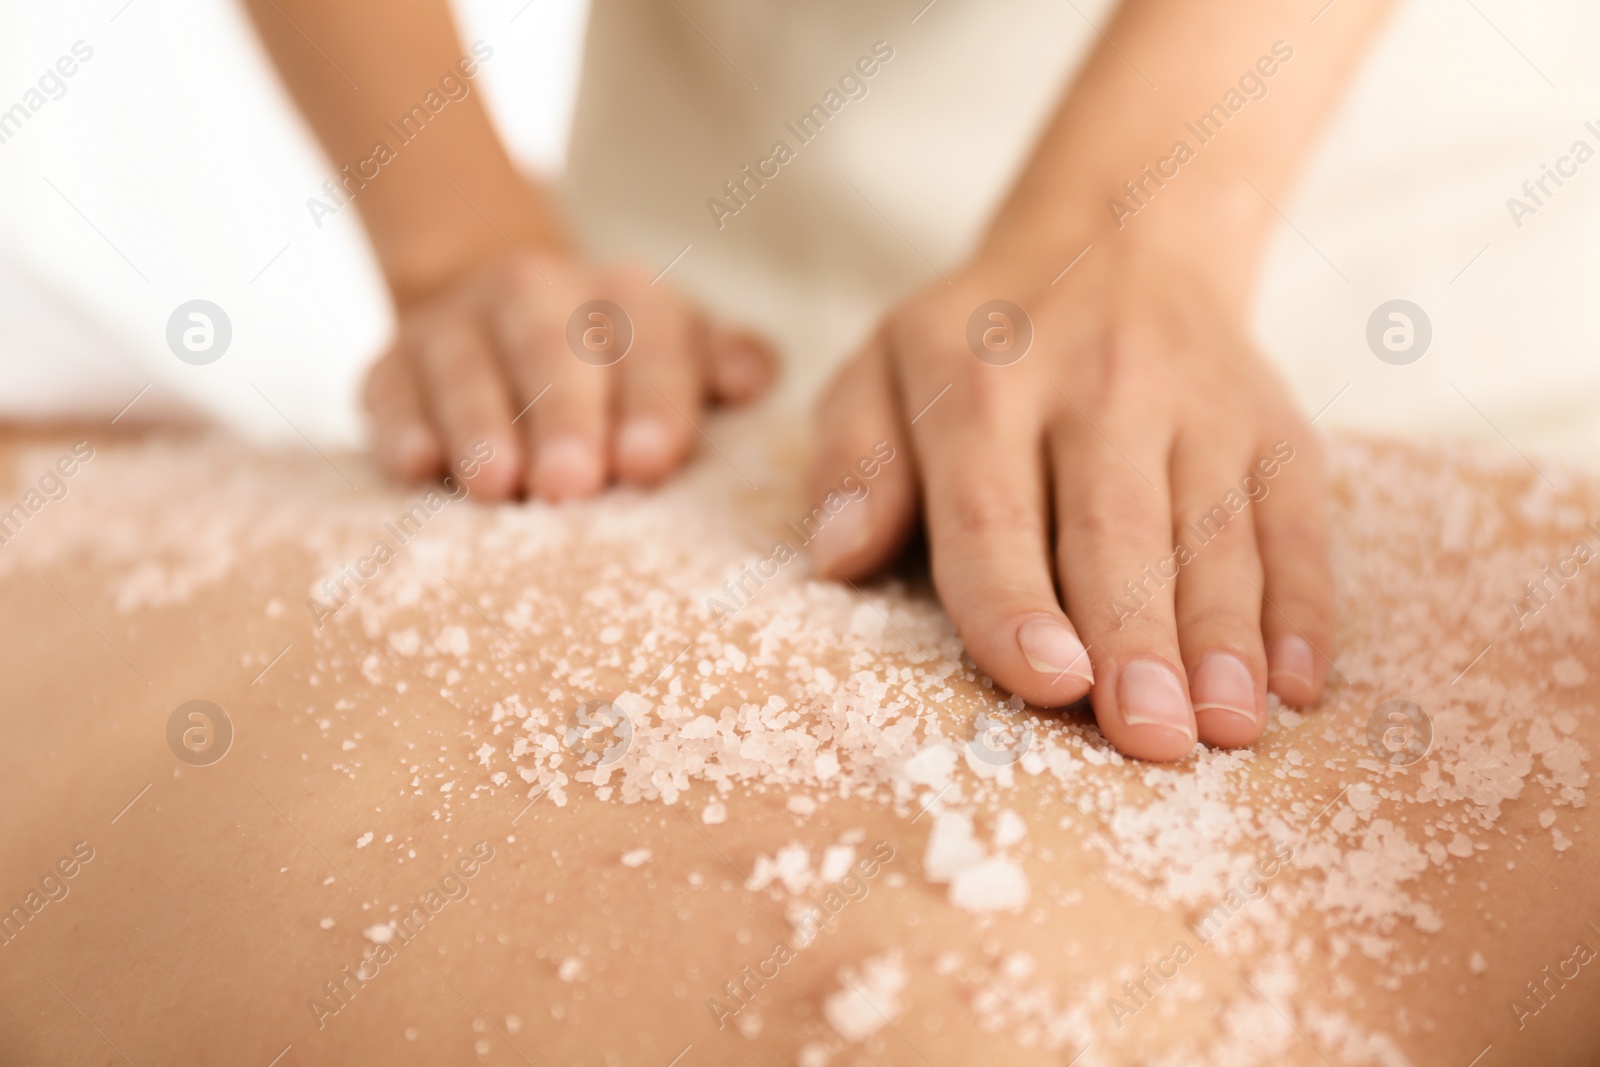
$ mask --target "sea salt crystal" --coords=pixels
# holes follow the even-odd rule
[[[583,970],[582,960],[577,957],[565,957],[560,964],[557,972],[559,980],[568,983],[574,982],[579,977]]]
[[[701,814],[702,822],[707,825],[716,825],[724,823],[727,817],[727,808],[722,802],[711,802],[704,807]]]
[[[378,923],[367,927],[362,934],[369,940],[376,944],[387,944],[393,939],[394,933],[393,925],[387,923]]]
[[[1581,662],[1574,658],[1569,656],[1554,663],[1551,668],[1551,677],[1561,686],[1570,688],[1582,685],[1588,679],[1588,671]]]
[[[1469,970],[1475,974],[1482,974],[1488,970],[1488,964],[1484,954],[1480,951],[1474,951],[1469,959]]]
[[[359,849],[364,848],[371,843],[375,835],[373,831],[368,831],[357,838],[355,842],[355,847]]]
[[[434,648],[441,653],[452,655],[459,659],[465,657],[470,649],[470,639],[464,627],[457,625],[444,627],[434,641]]]
[[[802,1046],[797,1055],[797,1067],[828,1067],[833,1058],[833,1052],[826,1044],[816,1041],[811,1041]]]
[[[855,861],[856,850],[848,845],[834,845],[825,849],[819,871],[820,880],[824,883],[837,882],[847,874]]]
[[[621,853],[620,862],[625,866],[631,868],[637,868],[650,860],[652,853],[649,848],[639,848]]]
[[[969,912],[980,913],[1020,909],[1029,900],[1029,884],[1020,866],[1005,857],[992,857],[958,872],[951,885],[949,896],[951,903]]]
[[[972,816],[962,813],[944,812],[935,817],[923,860],[924,875],[931,881],[938,883],[949,882],[963,870],[982,861],[986,854],[984,847],[974,836]]]
[[[1003,849],[1020,842],[1027,836],[1028,830],[1026,823],[1012,809],[1005,809],[996,818],[992,840],[995,847]]]
[[[770,858],[764,855],[757,855],[754,869],[746,884],[747,889],[755,891],[765,888],[775,881],[781,881],[790,893],[802,893],[815,882],[810,867],[809,849],[797,841],[780,848],[774,857]]]
[[[318,921],[321,929],[326,930],[331,929],[335,924],[334,918],[329,917],[325,917]]]
[[[904,770],[907,779],[913,783],[939,789],[947,785],[957,763],[957,753],[944,743],[931,743],[920,750],[905,763]]]
[[[823,1007],[824,1016],[839,1036],[847,1042],[863,1041],[891,1023],[901,1012],[899,996],[908,982],[901,954],[896,951],[880,957],[868,959],[857,974],[848,968],[840,972],[842,988],[828,996]]]

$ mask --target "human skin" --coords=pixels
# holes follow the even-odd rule
[[[1264,0],[1218,8],[1189,0],[1127,0],[1061,102],[978,251],[961,267],[892,310],[822,399],[812,483],[820,498],[865,445],[889,439],[916,456],[892,472],[870,502],[836,514],[810,548],[825,574],[855,580],[886,564],[922,518],[932,544],[936,585],[977,663],[1007,689],[1048,707],[1091,696],[1102,729],[1123,752],[1154,760],[1178,759],[1193,743],[1248,746],[1262,730],[1268,690],[1292,705],[1315,700],[1325,681],[1331,641],[1320,460],[1304,417],[1250,341],[1245,317],[1261,250],[1300,161],[1386,6],[1385,0],[1347,0],[1309,18]],[[648,272],[600,272],[576,260],[548,196],[518,178],[475,97],[450,108],[356,200],[401,313],[396,343],[371,371],[367,395],[380,461],[405,480],[430,477],[474,440],[496,445],[483,496],[583,497],[615,478],[653,485],[690,454],[701,401],[749,399],[771,378],[771,353],[754,337],[718,326],[645,281]],[[461,54],[443,0],[406,5],[255,0],[249,6],[286,81],[334,161],[364,158],[376,131]],[[1171,554],[1175,533],[1210,507],[1282,441],[1301,457],[1277,494],[1131,620],[1109,607],[1146,564]],[[1266,89],[1132,218],[1113,219],[1106,202],[1169,153],[1174,139],[1234,87],[1244,71]],[[604,369],[574,360],[563,342],[566,315],[597,294],[636,310],[640,355]],[[966,335],[976,307],[1001,296],[1024,309],[1036,334],[1030,355],[1010,366],[975,360]]]
[[[830,574],[854,579],[880,566],[900,548],[919,511],[925,516],[938,590],[974,657],[1000,684],[1043,706],[1062,706],[1090,692],[1101,728],[1123,752],[1157,760],[1179,758],[1198,736],[1209,745],[1246,746],[1260,734],[1268,690],[1294,706],[1315,700],[1325,683],[1331,636],[1324,516],[1326,494],[1316,439],[1277,375],[1253,347],[1246,318],[1260,255],[1299,162],[1386,6],[1381,0],[1335,5],[1316,19],[1263,0],[1221,7],[1182,0],[1137,0],[1123,5],[1051,120],[1014,189],[970,262],[896,307],[833,384],[819,410],[821,448],[811,476],[819,496],[863,443],[886,438],[913,451],[918,463],[897,469],[870,503],[843,511],[818,540],[818,563]],[[1170,555],[1186,524],[1204,514],[1281,440],[1301,456],[1276,493],[1132,619],[1112,608],[1144,566]],[[1033,344],[1020,361],[997,366],[974,357],[968,324],[981,304],[1007,298],[1031,321]],[[1248,70],[1264,92],[1203,144],[1192,124],[1239,81]],[[1196,158],[1161,166],[1181,138]],[[1136,217],[1107,209],[1113,197],[1134,210]]]
[[[553,500],[592,495],[614,480],[651,486],[680,464],[692,448],[702,407],[747,401],[767,389],[776,365],[768,344],[747,330],[714,321],[640,264],[586,264],[576,257],[548,193],[516,171],[470,82],[479,60],[458,40],[447,2],[433,0],[396,6],[376,0],[324,5],[313,0],[251,0],[246,5],[287,86],[315,131],[336,172],[373,158],[375,141],[398,141],[388,127],[449,76],[461,87],[413,140],[400,145],[371,181],[347,180],[395,305],[398,322],[391,344],[369,372],[363,398],[372,417],[373,452],[390,473],[408,484],[435,478],[480,440],[495,448],[480,491],[490,500],[527,494]],[[581,305],[599,298],[625,308],[633,329],[633,345],[608,366],[574,357],[568,322]]]
[[[1583,942],[1600,947],[1600,866],[1594,805],[1556,807],[1573,847],[1558,853],[1538,817],[1551,795],[1531,779],[1489,827],[1460,798],[1411,799],[1430,763],[1384,771],[1361,768],[1374,701],[1407,690],[1443,718],[1448,702],[1464,707],[1469,736],[1492,736],[1499,720],[1541,718],[1573,717],[1577,743],[1600,751],[1600,671],[1560,688],[1548,682],[1560,657],[1598,663],[1593,576],[1585,574],[1518,630],[1497,599],[1538,567],[1495,554],[1516,547],[1530,560],[1557,559],[1577,535],[1563,523],[1517,515],[1538,479],[1525,469],[1457,469],[1439,454],[1381,446],[1339,484],[1345,681],[1299,719],[1284,719],[1223,782],[1186,763],[1164,788],[1136,760],[1082,766],[1066,781],[1021,773],[988,797],[958,768],[985,837],[999,809],[1017,811],[1030,831],[1014,852],[1033,890],[1027,909],[979,917],[953,905],[923,863],[938,799],[918,793],[906,803],[751,783],[721,794],[697,777],[677,800],[626,804],[574,782],[564,807],[489,783],[508,746],[488,729],[487,708],[514,696],[536,707],[632,690],[660,701],[671,654],[643,640],[659,621],[593,595],[622,584],[637,547],[593,534],[576,512],[545,511],[540,529],[573,533],[532,556],[496,561],[481,546],[505,511],[476,506],[423,536],[448,551],[410,573],[387,571],[345,611],[395,601],[405,584],[444,566],[449,580],[371,630],[345,616],[317,632],[298,605],[323,565],[305,548],[374,498],[382,515],[398,508],[399,495],[352,491],[316,457],[264,457],[206,435],[161,442],[99,428],[0,436],[0,502],[14,501],[44,462],[86,437],[96,457],[1,553],[0,602],[12,623],[0,648],[8,742],[0,762],[0,839],[0,903],[9,909],[81,840],[95,855],[0,953],[0,1064],[223,1063],[601,1063],[793,1063],[802,1044],[828,1037],[820,1005],[866,957],[901,950],[909,982],[893,1027],[840,1050],[833,1063],[1065,1065],[1081,1048],[1022,1045],[1020,1021],[984,1030],[976,1006],[995,987],[1000,1009],[1022,1012],[1041,995],[1085,1005],[1097,1039],[1079,1067],[1166,1062],[1251,1063],[1210,1053],[1241,1005],[1286,1040],[1272,1065],[1376,1062],[1338,1054],[1312,1025],[1314,1008],[1338,1009],[1354,1027],[1389,1034],[1411,1064],[1583,1066],[1600,1046],[1596,962],[1584,966],[1521,1028],[1506,1004]],[[1203,826],[1173,826],[1160,864],[1125,859],[1117,819],[1139,817],[1191,781],[1213,783],[1244,835],[1204,859],[1266,852],[1268,819],[1283,817],[1296,855],[1231,929],[1257,938],[1203,949],[1122,1028],[1109,1021],[1105,997],[1185,936],[1209,901],[1186,907],[1169,894],[1203,864],[1187,849]],[[754,998],[759,1034],[718,1027],[707,1002],[790,932],[784,895],[743,886],[757,859],[799,839],[815,851],[849,829],[895,850],[868,890]],[[1403,890],[1439,913],[1437,929],[1353,918],[1308,889],[1361,876],[1358,841],[1380,816],[1422,842],[1424,827],[1459,818],[1473,854],[1423,869]],[[146,567],[182,573],[187,542],[157,552],[150,530],[200,531],[207,518],[253,528],[225,487],[252,487],[310,521],[260,544],[235,536],[231,563],[172,603],[118,611],[114,590]],[[320,1026],[308,1004],[370,945],[361,932],[434,885],[482,840],[495,852],[420,934]],[[1419,497],[1457,476],[1472,513],[1509,517],[1464,566],[1447,559]],[[165,739],[170,712],[199,695],[227,707],[237,732],[225,758],[206,767],[180,764]],[[912,668],[924,656],[859,640],[800,656],[835,672]],[[721,703],[802,697],[799,684],[753,665],[716,676]],[[958,670],[938,717],[945,735],[964,740],[992,693]],[[392,633],[462,625],[471,647],[461,658],[400,655]],[[764,492],[750,527],[803,507],[794,478]],[[899,621],[935,611],[926,593],[871,590]],[[1295,985],[1287,994],[1262,979],[1279,938],[1294,949]],[[1104,752],[1083,715],[1038,713],[1039,738],[1073,731]],[[1477,648],[1468,616],[1480,608],[1495,616],[1495,649],[1451,681]],[[173,502],[122,487],[167,472],[194,491]],[[588,678],[555,698],[537,674],[563,661]],[[504,629],[512,599],[526,591],[542,629]],[[1585,516],[1600,512],[1600,486],[1584,481],[1563,500]],[[754,626],[717,633],[754,660],[764,639]],[[644,649],[642,666],[608,665],[604,648]],[[1357,502],[1362,480],[1382,479],[1396,498]],[[1008,986],[1001,972],[1021,952],[1034,970]],[[726,803],[728,820],[711,825],[699,815],[710,800]],[[824,801],[810,817],[789,809],[797,795]],[[334,460],[370,488],[370,472],[341,455]],[[1375,786],[1371,809],[1348,799],[1360,785]],[[472,759],[484,739],[499,750],[486,767]],[[1377,960],[1359,948],[1369,938],[1392,946]],[[630,868],[619,857],[642,846],[650,860]],[[626,631],[612,646],[595,637],[610,624]]]

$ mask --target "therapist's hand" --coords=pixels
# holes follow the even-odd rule
[[[497,501],[524,493],[550,500],[592,496],[614,480],[636,485],[653,485],[685,461],[693,448],[702,411],[708,404],[744,402],[762,393],[774,377],[775,361],[766,343],[746,332],[717,324],[643,269],[590,267],[562,254],[528,251],[489,262],[423,299],[402,303],[396,338],[369,374],[365,392],[380,463],[404,482],[431,479],[488,444],[493,455],[472,481],[478,498]]]
[[[913,296],[892,312],[834,382],[821,403],[812,490],[820,501],[885,438],[903,458],[883,465],[864,496],[829,519],[811,549],[824,574],[862,578],[893,558],[920,513],[925,519],[936,587],[978,668],[1037,706],[1061,706],[1089,694],[1106,737],[1127,754],[1157,760],[1181,759],[1198,739],[1221,747],[1250,744],[1264,728],[1267,690],[1294,705],[1313,701],[1323,687],[1332,646],[1324,471],[1318,441],[1277,378],[1250,345],[1233,302],[1212,292],[1202,270],[1121,239],[1098,245],[1053,285],[1054,264],[980,263]],[[989,303],[999,299],[1021,307],[1021,315]]]

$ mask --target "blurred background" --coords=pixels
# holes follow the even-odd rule
[[[359,445],[358,383],[392,326],[389,303],[354,209],[313,223],[305,204],[334,173],[283,89],[241,5],[211,0],[125,0],[64,5],[5,0],[0,6],[0,106],[8,107],[80,39],[94,51],[66,87],[0,147],[0,413],[23,417],[53,410],[117,413],[147,382],[159,383],[139,404],[175,395],[259,440],[299,440],[295,427],[322,443]],[[586,0],[457,0],[463,40],[486,39],[496,51],[476,80],[511,150],[531,172],[549,176],[561,171],[587,9]],[[198,368],[177,362],[165,343],[166,320],[176,305],[198,297],[224,307],[234,327],[229,353],[216,364]],[[251,382],[287,415],[293,427],[264,403]]]
[[[0,5],[0,112],[17,102],[78,40],[94,50],[61,91],[0,143],[0,417],[114,414],[150,384],[145,415],[178,399],[257,440],[359,445],[363,429],[356,400],[361,374],[390,330],[390,310],[353,210],[314,224],[305,204],[334,173],[285,97],[240,8],[212,0],[95,0],[65,6],[8,0]],[[1584,163],[1536,213],[1515,219],[1506,202],[1581,141],[1600,153],[1600,7],[1580,0],[1405,0],[1373,49],[1292,200],[1285,202],[1257,304],[1256,333],[1321,426],[1418,435],[1458,435],[1600,461],[1600,158]],[[956,260],[1005,184],[1012,158],[951,179],[960,159],[983,155],[960,141],[962,125],[982,124],[1034,48],[1067,59],[1087,46],[1108,4],[1052,6],[1048,23],[1007,51],[1005,28],[970,0],[945,0],[905,30],[896,60],[841,136],[794,167],[840,167],[894,222],[898,237],[865,211],[851,225],[876,228],[888,248],[901,238],[942,265]],[[576,93],[587,7],[581,0],[456,0],[464,41],[487,40],[496,51],[476,81],[514,154],[530,171],[559,181]],[[925,263],[906,254],[906,276],[842,296],[825,263],[770,284],[743,309],[806,368],[828,367]],[[226,358],[201,368],[175,361],[166,344],[167,318],[181,302],[208,299],[227,309],[234,337]],[[1376,359],[1366,334],[1376,308],[1400,298],[1421,307],[1432,328],[1428,351],[1403,366]],[[696,292],[716,285],[718,253],[701,248],[673,277]],[[971,190],[971,202],[947,211],[929,190]],[[661,240],[660,263],[694,236]],[[906,123],[915,105],[944,122]]]

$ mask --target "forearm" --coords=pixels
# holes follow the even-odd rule
[[[391,289],[401,304],[425,297],[469,268],[507,250],[507,241],[533,247],[562,247],[565,241],[551,203],[520,175],[503,149],[470,76],[485,57],[460,44],[446,0],[411,0],[399,5],[378,0],[247,0],[246,4],[275,63],[334,166],[335,196],[353,201],[363,219]]]
[[[1311,23],[1303,10],[1291,14],[1274,0],[1249,0],[1220,6],[1192,0],[1127,0],[1051,118],[1028,164],[993,224],[981,258],[1069,259],[1090,242],[1115,240],[1170,251],[1204,253],[1209,273],[1232,304],[1248,299],[1261,248],[1296,172],[1382,15],[1389,0],[1339,0]]]

